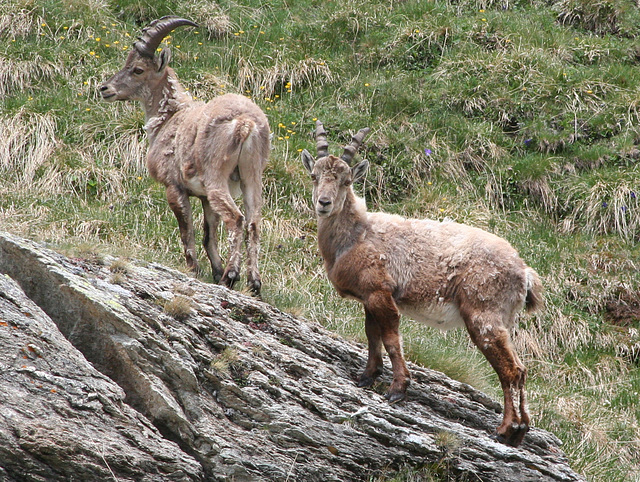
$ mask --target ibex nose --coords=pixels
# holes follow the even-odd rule
[[[108,99],[112,98],[116,95],[115,92],[111,91],[109,86],[108,84],[104,84],[99,87],[99,90],[103,98],[104,99]]]
[[[325,197],[321,197],[318,201],[319,203],[322,207],[326,207],[330,205],[332,202],[331,200]]]

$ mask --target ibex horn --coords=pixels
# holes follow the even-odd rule
[[[324,157],[329,155],[328,151],[328,147],[327,134],[325,130],[321,121],[317,119],[316,124],[316,134],[315,132],[317,151],[317,157],[319,158]]]
[[[141,37],[132,45],[142,56],[149,57],[154,57],[156,50],[164,38],[174,29],[181,26],[190,26],[197,27],[198,25],[191,21],[177,16],[165,16],[155,20],[142,30]]]
[[[344,147],[344,152],[341,157],[347,164],[351,165],[352,160],[363,141],[366,135],[370,132],[370,128],[366,127],[359,130],[357,134],[353,136],[350,144]]]

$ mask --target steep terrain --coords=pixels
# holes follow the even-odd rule
[[[504,446],[489,437],[499,420],[500,405],[475,389],[434,371],[411,366],[415,377],[406,402],[389,405],[377,390],[358,389],[354,382],[365,363],[363,347],[348,342],[318,326],[285,314],[264,303],[218,286],[205,284],[157,264],[142,267],[113,260],[69,259],[29,241],[0,232],[0,382],[0,480],[7,481],[99,480],[274,480],[329,481],[368,480],[411,468],[458,480],[578,481],[583,479],[570,469],[554,435],[533,428],[520,449]]]

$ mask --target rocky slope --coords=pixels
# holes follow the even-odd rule
[[[203,283],[156,264],[143,267],[113,259],[70,259],[24,239],[0,232],[0,315],[0,481],[113,480],[123,481],[212,480],[352,481],[393,475],[396,471],[427,466],[455,480],[575,481],[584,479],[570,469],[554,435],[534,428],[519,449],[505,446],[489,438],[500,419],[500,405],[474,389],[430,370],[410,365],[414,378],[406,402],[389,406],[383,396],[384,385],[375,390],[358,389],[354,382],[365,364],[366,350],[321,328],[284,313],[263,302],[219,286]]]

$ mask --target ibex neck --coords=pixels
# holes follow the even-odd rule
[[[367,228],[366,213],[366,206],[363,199],[358,198],[351,190],[347,196],[342,210],[338,214],[325,218],[318,218],[318,242],[320,251],[328,270],[335,262],[338,257],[349,250],[361,239]]]
[[[175,113],[193,101],[191,97],[180,84],[174,71],[170,68],[166,68],[166,74],[151,94],[145,104],[145,116],[146,118],[145,129],[151,138],[155,135],[159,127]]]

